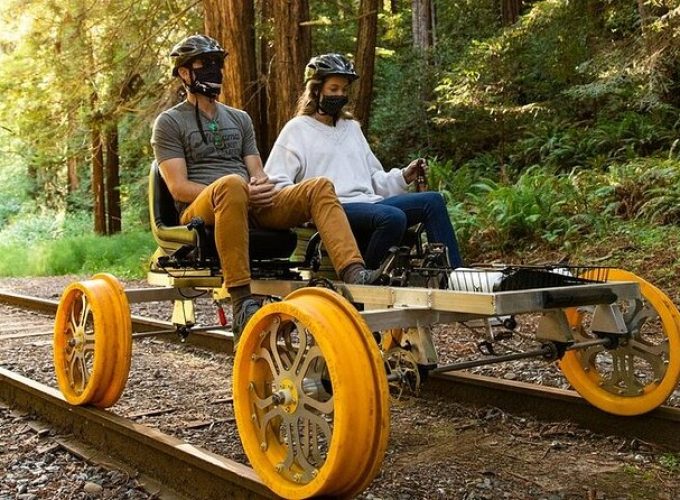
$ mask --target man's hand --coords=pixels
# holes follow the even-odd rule
[[[419,171],[421,167],[423,168],[425,173],[427,173],[427,161],[423,158],[419,158],[410,162],[408,166],[402,169],[402,173],[403,177],[407,184],[410,184],[415,181],[418,175]]]
[[[275,193],[275,186],[269,180],[267,176],[261,177],[251,177],[249,185],[249,197],[251,206],[260,208],[265,207],[269,207],[273,205],[273,197]]]

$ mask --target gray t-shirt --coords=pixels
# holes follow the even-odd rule
[[[251,119],[246,112],[218,103],[216,116],[212,121],[200,111],[199,115],[207,143],[203,140],[196,121],[196,108],[190,103],[185,101],[159,114],[154,124],[151,142],[157,163],[174,158],[182,158],[186,160],[188,180],[207,185],[228,174],[238,174],[248,181],[249,177],[243,158],[249,155],[258,155],[254,131]]]

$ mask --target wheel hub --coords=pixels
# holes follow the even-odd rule
[[[283,411],[289,414],[291,414],[295,412],[297,408],[299,398],[298,396],[298,392],[293,381],[287,378],[279,382],[278,389],[274,387],[273,388],[272,400],[275,405],[280,406]]]

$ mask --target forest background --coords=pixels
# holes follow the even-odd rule
[[[169,0],[4,0],[0,5],[0,91],[0,275],[47,275],[107,271],[129,277],[142,276],[154,246],[148,223],[146,184],[152,153],[149,142],[151,125],[157,114],[178,101],[179,83],[171,78],[168,53],[173,44],[189,34],[207,32],[229,49],[222,102],[247,110],[253,116],[261,152],[265,158],[281,126],[291,117],[306,61],[314,53],[343,52],[355,59],[361,77],[351,91],[356,113],[375,152],[386,168],[406,165],[413,158],[426,155],[431,165],[430,185],[444,194],[467,261],[514,260],[569,256],[584,263],[596,256],[597,261],[641,271],[654,260],[654,279],[663,281],[679,274],[680,216],[680,0],[208,0],[188,2]]]

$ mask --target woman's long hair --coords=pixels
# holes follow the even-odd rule
[[[308,116],[312,116],[317,112],[321,90],[324,81],[320,79],[310,79],[306,84],[305,88],[298,100],[295,116],[300,116],[304,115]],[[352,113],[343,109],[337,117],[349,120],[354,119]]]

